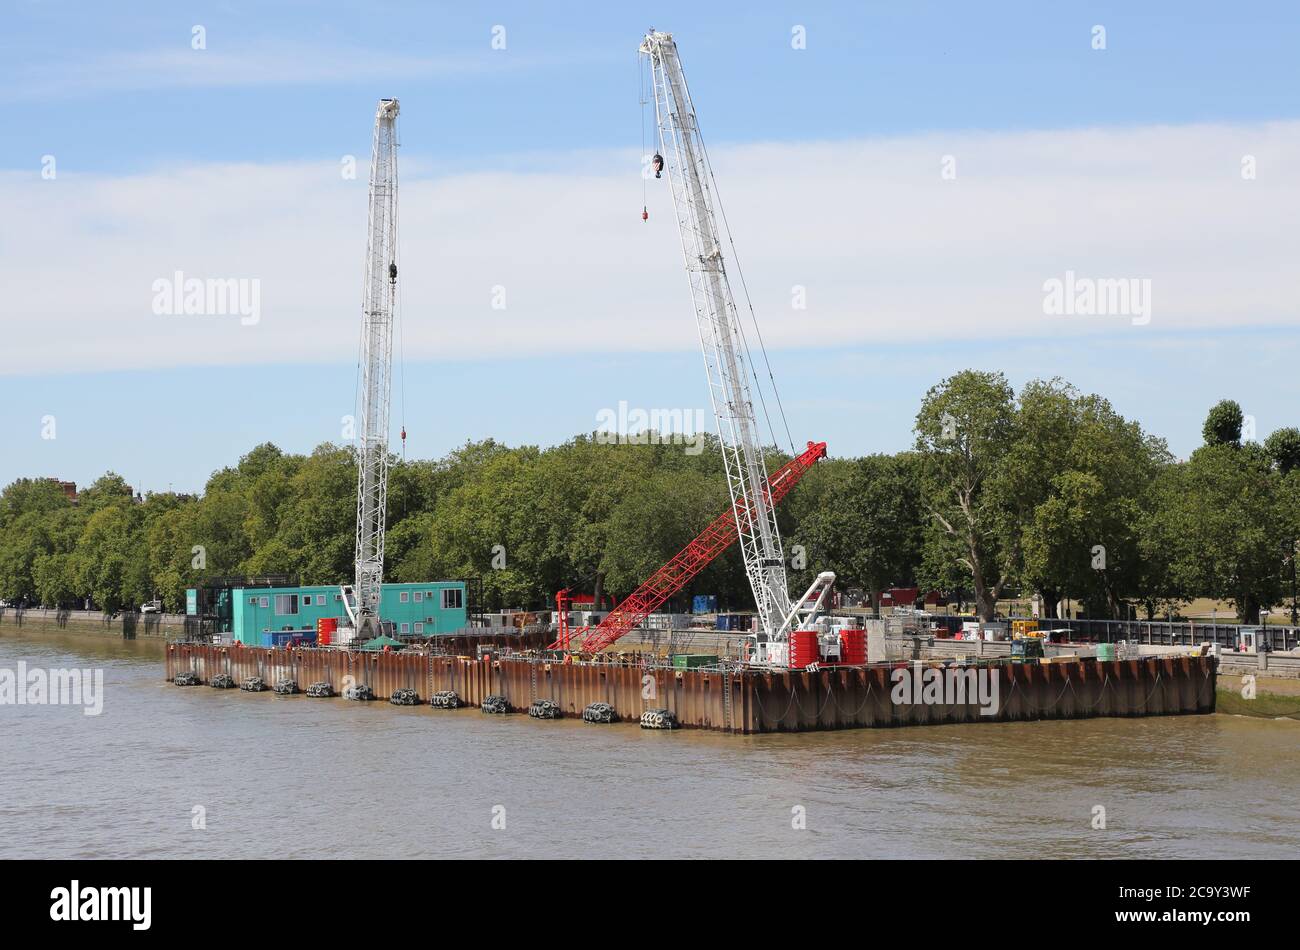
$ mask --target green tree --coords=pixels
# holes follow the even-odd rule
[[[1240,445],[1244,415],[1239,404],[1231,400],[1220,400],[1209,412],[1203,427],[1203,435],[1206,446],[1222,445]]]
[[[928,391],[916,420],[917,445],[922,473],[922,504],[930,520],[927,532],[928,563],[930,570],[951,568],[954,562],[963,566],[970,577],[977,611],[983,619],[994,618],[997,600],[1009,576],[1003,564],[1009,553],[1001,531],[1007,519],[1000,507],[1003,499],[992,489],[1014,436],[1015,409],[1013,391],[1001,373],[962,371]]]
[[[33,570],[37,598],[40,603],[56,608],[76,608],[81,606],[78,596],[78,588],[73,565],[73,555],[66,553],[42,554],[36,558]]]
[[[1148,620],[1173,612],[1197,595],[1196,579],[1183,569],[1180,559],[1180,549],[1183,543],[1181,517],[1189,482],[1188,466],[1184,464],[1169,464],[1160,469],[1148,490],[1137,528],[1142,574],[1137,598],[1144,608]]]
[[[108,613],[115,612],[127,606],[133,594],[129,569],[132,559],[133,534],[130,513],[123,506],[104,506],[89,517],[72,559],[71,566],[78,591],[90,597],[99,608]]]
[[[18,479],[0,492],[0,599],[40,601],[34,570],[37,559],[58,551],[71,505],[56,482],[42,479]]]
[[[827,568],[836,572],[840,587],[861,586],[878,606],[880,591],[914,580],[922,559],[923,521],[918,459],[909,453],[897,455],[873,455],[851,462],[826,492],[802,509],[795,541],[806,546],[808,565],[805,576]]]
[[[1177,589],[1232,602],[1243,623],[1258,623],[1260,610],[1281,602],[1285,547],[1295,535],[1296,514],[1289,482],[1275,469],[1261,446],[1216,444],[1197,449],[1178,478],[1178,492],[1161,495],[1162,509],[1155,514],[1160,538],[1172,548],[1171,572]]]
[[[1264,442],[1265,449],[1273,463],[1284,476],[1300,468],[1300,429],[1292,427],[1275,430]]]
[[[1085,602],[1089,616],[1123,617],[1127,612],[1124,599],[1139,593],[1143,572],[1139,524],[1156,472],[1170,461],[1164,442],[1147,437],[1138,425],[1119,416],[1107,401],[1096,395],[1071,398],[1068,415],[1059,421],[1064,438],[1053,445],[1053,462],[1042,466],[1052,472],[1046,497],[1036,501],[1022,528],[1023,580],[1043,593],[1049,616],[1055,616],[1054,603],[1064,594]]]

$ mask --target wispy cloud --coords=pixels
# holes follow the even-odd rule
[[[337,84],[368,82],[393,82],[437,78],[446,79],[531,70],[591,60],[591,55],[578,52],[544,55],[511,51],[506,56],[486,48],[481,52],[419,56],[388,50],[330,45],[287,44],[279,41],[246,43],[237,48],[192,49],[188,45],[160,47],[128,52],[117,51],[83,59],[58,59],[28,66],[8,78],[0,87],[0,101],[74,98],[112,93],[168,89]]]
[[[926,135],[879,141],[718,148],[714,166],[768,346],[787,347],[1028,340],[1065,348],[1091,338],[1116,347],[1161,335],[1300,325],[1294,262],[1299,254],[1300,181],[1284,164],[1300,152],[1300,122],[998,134]],[[354,180],[343,180],[337,164],[198,166],[125,177],[0,175],[6,226],[0,237],[0,308],[9,356],[0,371],[145,367],[158,364],[241,364],[350,360],[355,351],[366,218],[365,156]],[[650,182],[649,221],[642,223],[637,155],[618,153],[554,156],[530,170],[423,177],[405,165],[401,203],[404,348],[409,359],[693,349],[696,336],[666,181]],[[254,327],[221,317],[157,316],[150,310],[151,283],[178,270],[191,277],[261,279],[262,320]],[[1043,283],[1068,271],[1095,277],[1140,278],[1152,281],[1152,323],[1134,327],[1125,317],[1049,316],[1043,311]],[[1256,180],[1239,175],[1243,153],[1256,159]],[[957,179],[940,178],[944,155],[956,157]],[[807,309],[794,305],[802,287]]]

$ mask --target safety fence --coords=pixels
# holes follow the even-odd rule
[[[1038,618],[1039,629],[1069,630],[1071,642],[1132,643],[1165,646],[1194,646],[1203,642],[1210,642],[1233,650],[1245,641],[1245,634],[1251,634],[1257,642],[1274,651],[1286,652],[1300,646],[1300,627],[1281,625],[1246,625],[1209,622]],[[961,631],[963,623],[977,620],[972,616],[933,616],[930,621],[951,632]]]

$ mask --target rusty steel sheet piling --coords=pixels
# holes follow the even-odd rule
[[[269,684],[293,678],[301,689],[314,682],[329,682],[337,695],[348,685],[368,685],[381,701],[400,688],[414,689],[424,704],[436,691],[454,690],[465,705],[478,706],[490,695],[504,696],[511,711],[523,714],[536,699],[556,702],[564,716],[578,718],[590,703],[609,702],[623,722],[637,722],[643,710],[663,707],[673,712],[681,726],[742,734],[957,723],[1214,713],[1217,670],[1214,658],[1186,656],[1052,663],[1001,663],[944,667],[928,662],[803,670],[677,669],[606,662],[574,663],[507,655],[463,656],[415,652],[396,653],[227,646],[174,642],[166,647],[166,676],[170,682],[178,672],[195,672],[205,684],[217,673],[229,673],[237,682],[258,675]],[[924,676],[927,669],[988,677],[983,684],[997,702],[978,702],[974,691],[961,702],[899,700],[898,685],[904,676]]]

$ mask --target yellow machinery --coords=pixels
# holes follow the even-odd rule
[[[1012,639],[1035,638],[1042,638],[1043,634],[1039,629],[1039,623],[1037,619],[1013,619],[1011,625]]]

